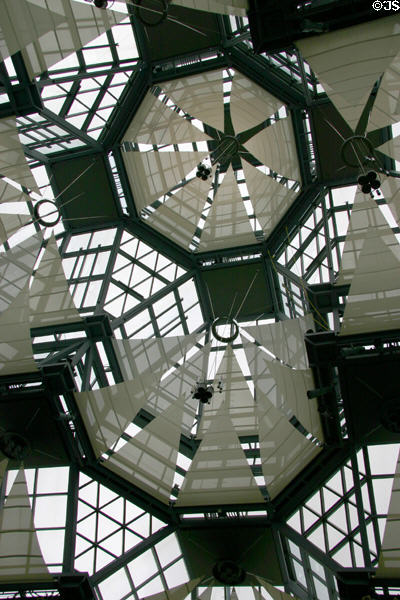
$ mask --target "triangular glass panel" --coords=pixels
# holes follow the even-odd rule
[[[96,539],[96,527],[97,521],[95,513],[79,522],[77,528],[78,533],[88,539],[95,541]]]
[[[114,534],[100,543],[101,547],[113,554],[117,557],[121,555],[123,551],[123,531],[119,530]]]
[[[341,496],[344,494],[342,480],[341,474],[341,471],[339,471],[332,477],[326,485],[334,492]]]
[[[319,491],[315,494],[307,501],[306,506],[308,507],[320,515],[322,515],[322,509],[321,502],[320,493]]]
[[[307,530],[313,525],[314,525],[318,518],[317,516],[306,508],[303,508],[303,517],[305,530]]]
[[[329,509],[335,504],[337,503],[339,499],[338,496],[329,490],[325,488],[323,488],[323,495],[325,511]]]
[[[326,547],[325,536],[324,531],[322,525],[321,525],[315,529],[310,535],[308,535],[307,539],[323,551],[325,552],[327,550]]]
[[[100,513],[98,516],[98,540],[102,540],[108,536],[112,534],[121,528],[121,525],[104,516]]]
[[[330,551],[346,537],[342,534],[328,523],[327,526],[327,533],[329,548]]]
[[[297,531],[300,532],[301,532],[301,527],[300,514],[298,510],[287,522],[287,524]]]
[[[115,558],[109,554],[105,552],[98,547],[96,549],[96,564],[95,566],[97,572],[99,570],[114,560]]]
[[[355,505],[349,503],[348,506],[351,528],[352,530],[356,529],[359,525],[359,518],[357,509]],[[355,497],[354,495],[350,498],[352,498],[353,502],[355,502]]]
[[[340,564],[345,567],[348,567],[352,565],[352,560],[350,548],[349,544],[346,544],[346,545],[336,552],[335,552],[333,556],[336,561]]]
[[[329,516],[329,521],[345,532],[348,532],[348,529],[346,517],[346,511],[344,506],[340,506],[333,514]]]
[[[138,519],[129,525],[130,529],[131,529],[137,533],[145,538],[150,534],[150,515],[146,513]]]
[[[132,533],[127,529],[125,529],[124,532],[124,546],[123,551],[125,552],[130,549],[137,545],[139,543],[143,541],[143,538],[139,537]]]
[[[99,494],[99,502],[98,504],[99,508],[103,507],[104,505],[109,503],[115,500],[120,498],[117,494],[105,486],[104,485],[100,485]],[[107,510],[108,512],[108,507]]]
[[[84,502],[80,501],[78,504],[78,515],[77,513],[78,522],[85,518],[91,514],[94,513],[95,509]]]
[[[88,550],[92,547],[92,543],[91,543],[87,540],[83,538],[78,534],[76,535],[75,548],[75,555],[77,556],[83,553]]]
[[[123,498],[117,498],[117,499],[103,507],[101,509],[104,514],[118,521],[122,522],[124,513],[124,502]]]

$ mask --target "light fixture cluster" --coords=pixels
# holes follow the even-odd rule
[[[85,0],[85,1],[93,4],[96,8],[105,9],[110,8],[110,4],[111,6],[113,4],[113,0]]]
[[[364,194],[368,194],[372,193],[372,190],[376,191],[380,189],[381,183],[376,172],[371,170],[366,174],[360,175],[357,180],[359,185],[361,186],[361,190]]]
[[[198,400],[204,404],[209,404],[211,399],[214,394],[214,387],[211,385],[209,385],[205,382],[197,382],[192,390],[192,398]],[[222,393],[223,387],[222,381],[218,381],[216,388],[219,393]]]
[[[211,168],[207,165],[203,163],[199,163],[197,166],[196,177],[201,179],[205,182],[211,175]]]

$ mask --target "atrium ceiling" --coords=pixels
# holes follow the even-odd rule
[[[0,466],[3,478],[0,514],[0,599],[35,597],[123,600],[203,598],[207,600],[391,598],[399,591],[398,496],[400,433],[397,375],[400,337],[399,158],[399,16],[363,10],[348,18],[349,2],[275,3],[241,0],[4,0],[0,8],[0,272]]]

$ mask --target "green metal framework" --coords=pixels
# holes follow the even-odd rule
[[[123,338],[186,334],[206,328],[213,316],[202,273],[218,265],[248,264],[259,259],[268,285],[274,290],[274,318],[297,317],[312,308],[317,328],[322,331],[337,324],[340,302],[323,311],[314,297],[319,284],[332,284],[340,263],[340,255],[352,206],[340,186],[354,184],[355,180],[338,180],[334,189],[320,179],[309,109],[326,100],[314,75],[296,52],[257,56],[253,52],[246,19],[218,17],[220,45],[211,49],[151,62],[144,27],[132,16],[130,22],[119,25],[70,61],[43,74],[33,87],[28,80],[22,59],[17,55],[2,68],[0,116],[17,113],[20,134],[32,166],[51,177],[53,165],[67,158],[103,154],[119,215],[115,222],[81,229],[61,224],[56,232],[70,289],[85,324],[35,329],[32,333],[35,356],[44,368],[65,364],[70,367],[78,390],[89,390],[123,381],[111,340],[115,334]],[[120,140],[128,118],[132,118],[150,85],[218,67],[235,67],[287,104],[293,118],[303,186],[299,197],[268,239],[249,247],[194,254],[182,250],[143,223],[137,214],[121,156]],[[27,469],[32,508],[48,503],[58,507],[58,512],[36,526],[43,541],[52,537],[59,542],[60,552],[49,561],[52,572],[86,570],[100,600],[106,600],[118,580],[119,600],[150,595],[156,580],[165,588],[184,582],[186,572],[181,550],[175,536],[181,516],[122,481],[97,464],[69,388],[54,393],[53,404],[58,409],[71,464],[62,468],[56,486],[50,488],[43,468]],[[378,485],[391,486],[392,474],[373,470],[369,448],[348,446],[344,434],[342,448],[327,451],[316,468],[273,503],[258,507],[266,526],[273,526],[280,550],[281,567],[286,590],[303,599],[334,600],[339,597],[335,574],[344,567],[367,568],[376,567],[386,508],[374,498]],[[241,440],[255,474],[260,474],[257,440]],[[227,509],[226,519],[250,518],[249,507]],[[26,381],[1,381],[11,395],[13,386],[23,391]],[[0,591],[0,598],[26,598],[16,588],[15,595]],[[194,453],[190,440],[182,440],[182,453]],[[219,518],[215,512],[205,511],[205,521]],[[150,417],[142,412],[138,418],[143,424]],[[51,194],[50,184],[44,185],[43,193]],[[131,47],[131,57],[127,57],[126,43]]]

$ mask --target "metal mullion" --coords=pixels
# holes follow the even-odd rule
[[[182,305],[182,302],[179,291],[179,288],[176,288],[173,292],[175,299],[176,303],[176,307],[178,311],[179,317],[181,321],[185,336],[189,334],[189,330],[187,326],[185,312]],[[196,300],[194,304],[193,306],[197,305],[196,304]],[[193,307],[191,307],[187,310],[189,310]]]
[[[72,353],[75,357],[78,350],[82,344],[81,343],[77,343],[72,345],[58,352],[55,350],[53,351],[49,350],[49,356],[41,360],[41,365],[42,365],[54,362],[59,362],[65,359]],[[42,350],[33,344],[34,353],[41,354]]]
[[[86,287],[81,299],[81,308],[84,304],[89,290],[90,284],[90,282],[95,281],[102,279],[101,275],[97,276],[94,276],[93,273],[95,261],[94,259],[90,268],[89,275],[84,277],[88,277],[88,279]],[[81,270],[81,272],[83,268],[89,254],[86,254],[83,261],[82,260]],[[81,281],[83,283],[82,278]]]
[[[113,574],[121,568],[126,566],[133,560],[155,545],[157,542],[161,541],[176,530],[176,525],[168,525],[155,533],[150,535],[145,539],[129,550],[122,554],[114,561],[101,569],[91,577],[92,584],[97,585]]]
[[[298,248],[289,261],[287,261],[287,267],[290,268],[298,259],[304,255],[304,254],[310,258],[314,258],[312,256],[307,254],[305,250],[316,237],[320,234],[320,231],[323,227],[323,223],[321,219],[315,226],[315,228],[302,240],[304,233],[304,225],[301,223],[299,232],[300,236],[300,243]],[[288,245],[291,246],[291,242],[289,240]]]
[[[110,253],[107,264],[106,269],[103,275],[103,280],[98,298],[97,304],[98,308],[95,309],[94,314],[97,314],[104,310],[104,305],[116,260],[118,254],[118,250],[122,237],[123,229],[119,228],[116,233],[113,244],[110,248]]]
[[[93,572],[95,572],[95,568],[97,556],[97,551],[99,544],[98,545],[99,531],[99,516],[100,508],[99,510],[100,498],[100,486],[99,482],[95,482],[97,483],[96,506],[95,513],[95,523],[96,521],[95,530],[95,540],[93,544],[94,553],[93,560]]]
[[[102,70],[90,72],[86,70],[75,74],[76,67],[72,67],[64,69],[59,69],[56,71],[52,72],[54,79],[46,78],[48,79],[41,79],[37,83],[39,90],[47,86],[59,85],[91,78],[101,77],[106,75],[129,71],[134,71],[140,59],[125,59],[121,60],[120,59],[118,64],[108,68],[106,67]],[[66,76],[57,77],[55,76],[60,73],[64,73]],[[136,65],[131,63],[136,60]],[[95,65],[100,67],[102,65]]]
[[[338,211],[337,208],[340,208],[334,206],[333,198],[331,189],[329,189],[329,195],[328,193],[330,209],[328,209],[328,214],[332,220],[332,225],[334,234],[334,238],[333,242],[334,244],[333,248],[335,249],[338,267],[340,264],[340,257],[339,246],[337,241],[339,237],[338,232],[336,218],[336,212],[343,212],[342,210]]]
[[[304,516],[303,511],[304,507],[300,507],[300,523],[302,535],[305,535],[306,528],[305,530]]]
[[[135,599],[138,600],[139,600],[139,597],[136,591],[136,588],[132,577],[128,567],[126,566],[125,565],[124,570],[125,574],[129,582],[131,588],[131,592],[133,593]]]
[[[320,523],[318,524],[322,525],[324,540],[324,544],[326,553],[328,554],[329,552],[329,541],[327,533],[327,527],[325,515],[326,512],[324,495],[323,493],[324,485],[319,491],[320,496],[321,508],[322,516],[321,514]]]
[[[371,506],[371,519],[373,527],[374,534],[376,546],[377,553],[378,557],[381,549],[381,540],[379,530],[377,512],[374,491],[373,487],[373,483],[369,459],[368,450],[365,446],[363,449],[364,458],[364,462],[366,469],[366,483],[368,490],[369,498]]]
[[[127,253],[121,248],[119,251],[120,254],[131,261],[134,264],[139,266],[148,273],[151,277],[155,277],[161,280],[165,285],[171,282],[160,274],[143,263],[140,263],[141,259],[136,257],[138,256],[133,257]],[[152,249],[152,252],[156,252],[159,256],[161,253],[156,250]],[[139,248],[139,244],[138,243],[137,252]],[[157,266],[157,259],[156,264]],[[157,258],[158,260],[158,255]]]
[[[319,518],[319,521],[313,524],[309,529],[309,533],[311,533],[321,524],[322,520],[326,520],[330,518],[338,508],[348,501],[351,495],[353,494],[354,490],[353,488],[337,499],[339,504],[336,504],[329,509],[325,509],[325,504],[322,491],[326,486],[324,485],[320,491],[319,489],[322,510],[322,514]]]
[[[125,322],[129,320],[137,315],[145,309],[154,304],[158,300],[162,298],[179,286],[187,281],[192,278],[194,274],[194,270],[192,269],[175,280],[148,298],[143,300],[140,306],[136,306],[131,309],[124,315],[113,320],[112,325],[113,329],[118,327]],[[117,285],[116,281],[114,285]]]
[[[143,300],[143,296],[134,290],[133,287],[132,280],[135,269],[135,263],[131,262],[130,268],[130,272],[127,286],[128,290],[131,290],[133,296],[141,301]],[[127,300],[127,295],[126,295],[123,302],[122,313],[124,313]]]
[[[80,284],[82,278],[81,274],[85,263],[86,261],[87,255],[86,253],[82,255],[80,255],[79,254],[79,258],[82,256],[82,260],[79,269],[78,273],[76,277],[72,277],[75,270],[75,266],[77,266],[79,259],[76,261],[74,268],[71,274],[70,280],[75,279],[79,280],[78,281],[77,286],[79,282]],[[88,246],[90,246],[90,244],[93,238],[93,232],[91,232],[90,237],[88,242]],[[74,290],[75,291],[76,287]]]
[[[155,549],[154,544],[151,549],[152,551],[153,557],[157,566],[158,572],[151,578],[155,579],[153,578],[158,575],[161,578],[164,588],[168,590],[169,588],[164,573],[164,569],[161,564],[159,560],[157,552]],[[178,560],[183,556],[181,555],[170,564],[172,564]],[[151,520],[151,515],[150,518]]]
[[[316,252],[317,256],[320,254],[321,250],[320,235],[317,233],[314,237],[316,248]],[[313,213],[314,226],[316,227],[317,226],[316,219],[316,213]],[[324,247],[327,242],[327,239],[325,234],[324,241]],[[320,279],[322,278],[322,274],[321,269],[319,273]],[[313,260],[309,266],[309,269],[312,264],[313,264]]]
[[[94,102],[87,112],[87,116],[82,126],[85,132],[87,131],[92,119],[96,114],[97,109],[98,109],[101,102],[105,96],[107,92],[108,86],[112,80],[112,76],[108,75],[103,85],[98,88],[98,93],[96,98]]]
[[[316,591],[314,581],[313,572],[309,560],[309,553],[304,550],[304,548],[300,548],[302,559],[301,563],[303,567],[305,573],[307,584],[307,589],[308,593],[310,593],[313,600],[319,600]]]
[[[82,141],[83,143],[99,152],[103,151],[102,145],[97,141],[92,138],[86,133],[76,127],[58,115],[52,112],[46,108],[41,109],[41,116],[42,116],[54,124],[59,126],[66,131],[66,133]]]
[[[78,269],[78,265],[80,261],[80,258],[82,258],[82,262],[83,262],[85,254],[83,253],[81,254],[77,253],[76,257],[77,259],[74,264],[69,280],[78,279],[79,277],[79,272],[75,277],[75,271],[79,270]],[[68,256],[64,256],[63,258],[68,258]]]
[[[275,265],[274,268],[278,274],[279,274],[286,277],[290,280],[292,280],[300,289],[303,285],[303,281],[301,277],[292,271],[290,269],[287,262],[284,266],[278,261],[274,261],[273,264]]]
[[[158,326],[157,317],[155,316],[153,304],[148,307],[148,310],[153,328],[156,336],[161,337],[161,334]]]
[[[173,331],[179,324],[179,315],[177,315],[160,329],[160,334],[164,337],[169,335],[171,331]]]
[[[363,553],[364,561],[366,567],[371,567],[371,558],[369,552],[369,544],[365,521],[365,515],[363,509],[363,503],[359,472],[356,453],[354,453],[351,458],[352,469],[353,473],[354,489],[356,501],[356,508],[358,513],[359,531],[361,538],[361,544]]]
[[[37,487],[38,471],[38,467],[36,467],[35,470],[34,481],[32,497],[32,515],[34,518],[36,507],[36,503]]]
[[[82,391],[89,390],[90,388],[90,377],[93,361],[93,346],[91,343],[86,354],[86,359],[83,364],[83,369],[81,377],[82,381]]]
[[[108,29],[106,32],[106,36],[108,40],[108,44],[112,57],[114,66],[115,64],[116,66],[119,62],[119,58],[117,50],[117,44],[112,33],[112,29]]]
[[[343,548],[346,543],[351,549],[352,547],[351,538],[352,526],[350,516],[349,502],[345,499],[344,504],[344,505],[346,517],[347,530],[348,530],[345,540],[343,540],[342,546]],[[353,561],[353,557],[352,555],[352,559]],[[342,475],[343,477],[343,472]]]
[[[111,283],[120,289],[121,289],[122,294],[129,294],[142,303],[144,300],[143,296],[142,296],[129,287],[128,285],[121,282],[112,278]],[[141,312],[141,310],[138,311]]]
[[[70,258],[79,257],[82,255],[98,253],[100,247],[100,251],[110,251],[114,248],[114,244],[99,247],[94,248],[82,248],[78,250],[64,251],[63,254],[63,258]],[[73,234],[68,231],[68,235],[73,238]],[[90,239],[89,242],[90,244]]]
[[[93,362],[93,370],[95,374],[97,380],[101,387],[107,387],[109,384],[104,368],[102,361],[95,342],[92,342]],[[101,368],[98,366],[101,365]]]
[[[64,96],[64,102],[60,112],[58,116],[64,117],[67,115],[74,101],[77,97],[80,87],[80,81],[76,79],[73,83],[70,90]]]
[[[67,509],[66,513],[64,546],[63,561],[63,571],[69,572],[73,572],[74,568],[75,554],[75,546],[77,523],[77,516],[79,496],[79,473],[78,469],[75,465],[71,465],[69,469],[69,476],[67,496]]]
[[[103,279],[102,273],[98,275],[91,275],[93,276],[88,275],[80,277],[76,277],[72,278],[72,276],[69,280],[69,284],[72,285],[76,285],[84,283],[88,283],[92,281],[98,281]]]

